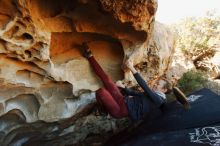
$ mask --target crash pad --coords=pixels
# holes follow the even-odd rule
[[[192,93],[187,96],[191,106],[190,110],[186,110],[182,108],[182,106],[175,101],[167,104],[163,110],[164,113],[152,120],[145,119],[143,123],[139,126],[131,133],[124,133],[118,136],[122,140],[114,145],[132,146],[143,146],[141,145],[154,146],[169,146],[176,145],[180,146],[191,145],[211,145],[213,146],[220,145],[220,96],[208,89],[204,88],[203,89],[196,91]]]

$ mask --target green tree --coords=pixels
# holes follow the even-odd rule
[[[215,15],[215,12],[207,12],[205,16],[197,18],[193,17],[189,17],[184,19],[179,23],[174,25],[172,28],[174,28],[178,36],[176,40],[176,47],[182,50],[186,57],[194,62],[195,66],[198,67],[198,62],[211,57],[214,56],[216,48],[220,47],[220,17]]]

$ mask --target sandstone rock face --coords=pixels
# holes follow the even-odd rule
[[[78,46],[83,42],[87,42],[97,60],[110,77],[115,81],[122,80],[125,84],[130,81],[134,81],[132,75],[128,71],[123,72],[121,67],[124,61],[128,60],[132,60],[147,81],[156,76],[160,76],[164,74],[169,64],[169,60],[172,53],[173,38],[167,38],[170,34],[162,24],[154,23],[154,19],[157,7],[157,0],[118,1],[102,0],[69,0],[65,1],[57,0],[0,0],[0,74],[2,90],[0,99],[1,103],[1,114],[16,108],[22,111],[26,117],[28,122],[32,122],[38,120],[54,121],[63,118],[69,117],[77,111],[77,107],[72,109],[73,104],[82,105],[86,102],[93,102],[95,97],[93,91],[87,96],[92,98],[88,101],[78,97],[81,90],[90,90],[94,91],[102,86],[100,79],[95,75],[87,60],[82,57]],[[160,34],[165,34],[164,38],[160,38]],[[29,107],[28,105],[34,105]]]
[[[166,74],[171,63],[173,54],[174,54],[175,50],[174,43],[175,43],[174,39],[175,35],[174,34],[167,26],[162,24],[158,22],[156,22],[154,26],[152,37],[150,40],[148,49],[144,51],[147,57],[146,63],[148,64],[147,67],[148,68],[143,69],[147,72],[146,76],[153,78],[153,77],[158,76],[158,77],[163,76]]]
[[[169,67],[173,52],[174,39],[171,32],[163,25],[159,23],[155,23],[154,19],[157,7],[157,0],[151,0],[64,0],[0,0],[0,116],[1,129],[4,133],[4,140],[0,135],[0,141],[7,145],[12,142],[13,144],[24,143],[30,140],[37,135],[46,136],[46,140],[48,140],[47,134],[55,139],[59,134],[59,127],[57,130],[57,123],[52,123],[48,124],[42,121],[51,122],[67,118],[72,116],[82,109],[87,104],[95,101],[95,95],[94,91],[103,86],[101,81],[94,73],[88,62],[81,54],[79,47],[83,42],[87,42],[95,57],[106,72],[114,81],[121,81],[126,85],[134,86],[136,83],[131,73],[127,71],[122,71],[121,67],[126,60],[131,60],[146,80],[150,81],[153,79],[164,75]],[[78,128],[79,135],[75,135],[76,139],[81,140],[91,133],[109,132],[115,129],[114,126],[108,125],[106,130],[106,123],[110,121],[114,123],[114,119],[108,118],[103,121],[99,117],[89,116],[79,120],[77,124],[70,128],[70,132],[77,131],[77,127],[83,127],[82,122],[89,127],[84,127],[86,133]],[[96,120],[100,120],[99,131],[90,125],[97,127]],[[54,130],[58,132],[56,136],[53,135]],[[16,137],[22,137],[21,141]]]
[[[195,69],[195,67],[192,61],[191,61],[186,58],[181,50],[177,48],[176,50],[175,48],[175,51],[172,56],[172,60],[171,60],[169,68],[167,72],[167,78],[170,79],[179,79],[181,78],[183,74],[192,69]],[[176,85],[176,82],[177,80],[174,81]]]
[[[9,1],[1,0],[0,3],[1,7],[0,10],[1,14],[0,31],[0,39],[1,47],[0,49],[2,54],[7,54],[7,56],[18,58],[19,60],[26,61],[32,61],[36,59],[38,59],[44,61],[48,59],[49,59],[49,52],[48,52],[50,41],[50,33],[43,31],[39,30],[38,27],[36,27],[32,21],[27,8],[25,8],[25,2],[23,1]]]

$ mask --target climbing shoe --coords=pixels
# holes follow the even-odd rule
[[[183,92],[177,87],[173,87],[173,92],[176,98],[176,100],[180,102],[183,106],[183,108],[187,110],[190,109],[190,104],[188,100],[187,99],[187,98]]]

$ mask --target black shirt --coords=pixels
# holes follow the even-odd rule
[[[139,73],[135,73],[134,76],[138,83],[142,88],[145,91],[143,92],[139,92],[126,88],[124,89],[125,97],[129,113],[129,118],[130,116],[131,120],[135,122],[141,120],[139,119],[149,118],[153,115],[149,113],[156,113],[161,112],[159,108],[162,105],[166,102],[163,97],[160,96],[151,90],[146,83]]]

